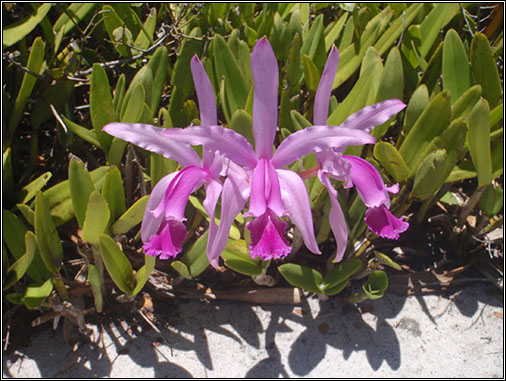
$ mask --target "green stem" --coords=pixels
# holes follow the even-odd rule
[[[52,277],[54,287],[62,300],[69,301],[69,295],[63,280],[60,275],[56,276]]]

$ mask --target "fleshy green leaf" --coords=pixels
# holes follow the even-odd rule
[[[152,72],[153,78],[153,82],[151,98],[149,106],[154,116],[157,114],[166,80],[167,78],[169,61],[168,58],[168,51],[166,47],[162,46],[157,48],[148,63],[148,67],[150,67]]]
[[[378,142],[374,148],[374,155],[376,159],[377,159],[390,175],[394,178],[395,182],[402,182],[409,178],[410,174],[410,170],[402,156],[399,152],[394,146],[387,142]]]
[[[401,270],[402,269],[400,265],[394,261],[388,256],[378,251],[374,251],[375,256],[378,261],[382,264],[386,265],[393,268],[397,270]]]
[[[468,118],[471,111],[474,106],[481,98],[482,90],[480,85],[474,85],[465,91],[457,100],[452,106],[452,114],[451,119],[453,120],[461,116],[467,118]]]
[[[367,280],[362,287],[364,292],[370,300],[381,298],[388,287],[388,279],[386,273],[380,270],[377,270],[370,274]]]
[[[318,87],[320,80],[320,75],[319,71],[317,67],[309,56],[303,53],[302,57],[302,61],[304,72],[305,83],[310,91],[315,93]]]
[[[2,43],[4,48],[9,47],[21,40],[26,36],[42,21],[53,5],[52,3],[44,3],[37,8],[34,13],[23,19],[8,26],[3,29],[2,34]]]
[[[503,200],[504,196],[503,189],[499,186],[493,186],[491,183],[485,190],[480,200],[480,209],[482,210],[491,218],[495,216],[499,213],[503,206]]]
[[[96,3],[71,3],[67,8],[65,12],[61,12],[61,16],[57,19],[53,26],[53,31],[56,32],[63,30],[63,35],[64,35],[71,31],[89,12],[95,8]],[[63,6],[63,4],[59,4],[59,6]]]
[[[38,78],[27,72],[23,74],[23,78],[14,106],[9,122],[8,129],[9,133],[13,135],[22,117],[23,111]],[[33,42],[26,66],[30,71],[39,74],[43,69],[44,55],[45,43],[41,37],[37,37]]]
[[[109,274],[116,285],[120,290],[132,296],[135,284],[135,281],[133,273],[133,269],[127,257],[110,236],[103,234],[99,235],[99,246],[104,264]]]
[[[422,200],[424,200],[432,196],[440,185],[441,181],[441,176],[447,157],[446,149],[439,149],[426,156],[418,167],[414,176],[414,182],[412,196]]]
[[[31,231],[27,231],[25,235],[25,240],[26,252],[9,267],[5,276],[3,280],[3,289],[4,291],[14,285],[17,281],[21,279],[28,269],[34,259],[37,248],[37,241],[35,235]]]
[[[409,167],[413,170],[412,164],[418,156],[419,153],[431,142],[434,137],[439,135],[448,125],[450,121],[451,111],[451,105],[450,96],[447,91],[443,91],[432,100],[417,120],[404,141],[399,150]]]
[[[135,277],[135,287],[132,293],[133,295],[137,295],[142,289],[146,283],[154,269],[156,262],[156,257],[145,255],[145,264],[136,272]]]
[[[179,258],[181,263],[185,265],[185,270],[180,274],[182,275],[190,279],[194,278],[198,276],[209,266],[209,261],[208,263],[206,248],[208,236],[208,232],[197,239],[191,248],[187,251]],[[175,269],[181,268],[183,266],[176,265]]]
[[[26,288],[22,300],[26,307],[30,309],[33,309],[39,306],[42,301],[51,294],[51,292],[53,289],[53,283],[52,278],[50,278],[40,285],[31,285]]]
[[[109,81],[105,69],[97,63],[94,64],[90,84],[90,112],[93,128],[96,136],[100,143],[100,147],[104,150],[107,151],[112,141],[112,136],[102,131],[102,128],[107,124],[113,122],[116,118]]]
[[[126,106],[121,118],[121,122],[130,123],[137,123],[140,119],[143,113],[145,97],[146,93],[144,88],[142,84],[138,84],[132,92],[130,97],[125,96],[124,105],[126,101]]]
[[[109,207],[111,214],[111,221],[114,221],[125,212],[126,208],[125,196],[123,184],[120,172],[116,166],[111,166],[106,175],[104,183],[102,190],[102,194],[105,198]]]
[[[278,269],[282,275],[292,286],[301,288],[308,291],[316,293],[323,293],[322,287],[323,281],[323,277],[321,273],[314,269],[304,266],[296,264],[290,263],[285,263],[287,264],[280,265]]]
[[[338,264],[332,269],[327,273],[323,280],[323,287],[322,287],[327,295],[327,290],[332,288],[339,284],[344,282],[362,268],[362,262],[357,258],[351,258],[347,260]]]
[[[147,195],[138,200],[124,213],[118,219],[112,226],[111,229],[113,235],[117,235],[126,234],[130,230],[137,225],[142,221],[149,196]]]
[[[456,101],[471,85],[471,74],[469,60],[463,44],[459,36],[455,30],[451,29],[446,33],[446,35],[443,47],[442,68],[442,74],[443,88],[448,90],[451,95],[452,103]]]
[[[80,226],[82,227],[84,222],[88,200],[91,194],[95,189],[89,172],[85,168],[83,163],[75,157],[71,159],[69,166],[69,184],[73,207],[76,218]]]
[[[235,240],[228,243],[221,255],[225,262],[225,266],[239,273],[250,276],[257,276],[261,274],[263,268],[261,260],[251,258],[248,249],[247,244],[245,240]]]
[[[101,281],[100,272],[98,268],[94,265],[90,263],[88,266],[88,275],[87,279],[91,287],[94,300],[95,308],[98,313],[102,313],[103,301],[103,297],[101,289]]]
[[[502,98],[502,88],[498,70],[496,65],[496,61],[493,56],[488,39],[483,33],[476,33],[472,41],[470,52],[472,73],[477,83],[481,85],[483,90],[483,96],[489,103],[491,108],[497,107]]]
[[[489,116],[490,110],[487,101],[483,99],[475,104],[471,112],[468,124],[468,143],[473,163],[477,171],[478,177],[478,187],[489,185],[492,179],[492,165],[490,141],[490,125]]]
[[[87,203],[85,219],[82,228],[82,234],[84,239],[91,244],[98,245],[99,235],[105,232],[109,223],[110,215],[109,207],[107,201],[103,195],[96,191],[92,191],[90,195]]]
[[[36,196],[35,205],[35,215],[34,224],[40,256],[46,267],[53,276],[59,276],[59,272],[63,256],[63,250],[61,242],[50,212],[49,205],[43,193],[38,192]]]
[[[39,191],[43,188],[52,176],[51,172],[46,172],[40,176],[36,179],[29,183],[28,185],[24,186],[18,194],[18,198],[23,205],[30,201],[35,195]]]

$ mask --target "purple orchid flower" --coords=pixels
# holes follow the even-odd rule
[[[162,155],[177,162],[185,168],[181,170],[170,174],[162,178],[153,189],[148,201],[141,228],[141,237],[144,244],[143,249],[146,254],[153,256],[158,256],[162,259],[168,259],[177,256],[187,235],[187,231],[183,223],[185,220],[184,211],[190,195],[204,184],[206,195],[203,205],[211,219],[210,234],[214,234],[215,229],[214,216],[216,205],[222,189],[222,183],[219,176],[223,170],[223,158],[211,150],[204,148],[202,161],[191,146],[169,139],[163,134],[166,129],[144,124],[111,123],[102,128],[109,134],[135,144],[145,149]],[[195,56],[191,61],[191,70],[198,98],[201,122],[203,126],[217,124],[217,117],[214,93],[211,83],[200,60]]]
[[[346,156],[342,154],[345,150],[336,148],[330,148],[316,154],[318,165],[318,176],[323,185],[327,188],[331,203],[331,210],[329,216],[330,225],[337,242],[336,262],[341,261],[345,252],[348,234],[345,218],[337,198],[337,193],[330,181],[330,177],[345,182],[344,187],[348,188],[354,185],[357,189],[359,195],[368,208],[365,220],[370,230],[383,237],[394,239],[399,239],[399,233],[404,232],[409,227],[408,223],[392,215],[389,210],[390,200],[388,193],[398,193],[398,185],[386,187],[378,171],[369,163],[363,159],[353,156]],[[391,99],[364,108],[348,117],[339,127],[367,132],[387,121],[392,116],[404,109],[405,105],[399,100]],[[326,124],[332,85],[336,74],[339,57],[337,48],[333,47],[330,52],[316,93],[314,107],[314,121],[316,125]]]
[[[244,216],[253,218],[246,226],[251,233],[250,255],[265,260],[282,257],[292,251],[285,236],[287,223],[280,218],[286,217],[299,229],[306,247],[315,254],[320,253],[314,234],[309,198],[303,180],[296,172],[283,168],[299,158],[313,152],[324,152],[330,149],[342,151],[348,146],[375,143],[374,137],[366,132],[355,129],[322,125],[310,127],[292,134],[281,142],[273,155],[273,146],[276,134],[278,115],[278,65],[273,51],[267,39],[261,38],[252,52],[251,63],[254,83],[253,124],[255,148],[242,136],[229,129],[218,126],[195,126],[182,129],[168,129],[163,133],[175,141],[193,145],[201,145],[224,155],[236,164],[229,166],[226,179],[223,183],[220,224],[214,235],[209,236],[207,250],[209,261],[214,267],[218,267],[218,257],[226,246],[229,231],[234,218],[241,212],[249,199],[249,209]]]

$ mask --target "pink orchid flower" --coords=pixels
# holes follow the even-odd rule
[[[350,128],[328,126],[324,123],[297,132],[284,139],[273,153],[273,146],[277,129],[278,111],[278,65],[273,51],[267,39],[262,37],[256,45],[252,53],[251,62],[254,84],[253,123],[255,150],[243,136],[220,126],[195,126],[182,129],[168,129],[163,134],[177,142],[193,145],[201,145],[221,154],[236,164],[229,166],[226,179],[223,183],[220,224],[216,231],[209,235],[207,252],[210,264],[217,268],[219,256],[227,244],[229,231],[234,218],[242,211],[249,198],[249,209],[244,216],[254,218],[246,224],[251,234],[250,255],[264,260],[283,257],[292,250],[285,236],[287,224],[282,218],[288,218],[300,231],[305,245],[314,254],[321,254],[314,235],[310,203],[306,188],[302,179],[298,174],[283,167],[312,152],[325,152],[331,148],[342,152],[347,146],[376,143],[374,137],[366,132]]]
[[[102,128],[109,134],[135,144],[145,149],[162,155],[177,162],[185,168],[181,170],[170,174],[162,178],[153,189],[148,201],[141,228],[141,237],[144,244],[143,249],[146,254],[164,259],[174,258],[181,251],[183,242],[188,234],[183,222],[185,220],[184,211],[190,195],[203,185],[207,193],[203,205],[211,219],[210,234],[214,234],[215,227],[214,216],[216,205],[222,189],[220,175],[223,170],[223,159],[213,151],[204,148],[202,161],[191,146],[167,138],[164,134],[166,129],[144,124],[111,123]],[[217,124],[217,118],[214,91],[210,81],[200,60],[195,56],[191,61],[191,69],[199,104],[201,122],[203,126]]]
[[[379,173],[370,163],[358,157],[343,155],[344,149],[330,148],[316,154],[316,158],[319,165],[318,176],[323,185],[327,188],[331,204],[331,210],[329,216],[329,221],[337,243],[337,250],[335,261],[341,261],[345,253],[348,235],[346,223],[343,213],[337,198],[337,192],[331,184],[329,177],[345,182],[345,188],[355,186],[361,199],[368,208],[365,219],[369,229],[380,236],[392,239],[398,239],[400,233],[404,232],[409,227],[408,223],[392,215],[390,211],[390,199],[388,193],[398,193],[398,183],[391,187],[386,187]],[[391,99],[363,108],[349,117],[338,127],[368,132],[405,108],[405,104],[399,100]],[[330,52],[316,93],[314,107],[314,124],[319,125],[326,124],[332,85],[336,74],[339,57],[337,48],[333,47]]]

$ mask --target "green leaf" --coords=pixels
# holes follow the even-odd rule
[[[425,85],[420,85],[414,92],[411,97],[408,103],[405,114],[403,128],[405,135],[407,135],[418,118],[429,104],[429,96],[427,88]]]
[[[278,269],[283,277],[287,280],[288,283],[295,287],[298,287],[311,292],[318,293],[323,293],[322,287],[323,281],[323,277],[321,273],[314,269],[304,266],[296,264],[290,263],[285,263],[287,264],[280,265]]]
[[[135,277],[135,287],[132,293],[133,295],[137,295],[142,289],[146,283],[154,269],[156,262],[156,257],[147,255],[145,255],[145,264],[136,272]]]
[[[90,112],[93,128],[96,136],[100,143],[100,147],[107,152],[112,141],[112,136],[102,131],[102,128],[107,124],[116,120],[116,117],[108,77],[104,68],[97,63],[94,64],[90,84]]]
[[[474,106],[481,98],[482,90],[480,85],[474,85],[465,91],[459,98],[452,106],[452,114],[451,119],[453,120],[461,116],[468,118],[471,111]]]
[[[401,270],[402,269],[400,265],[394,261],[388,256],[380,252],[375,250],[374,253],[376,258],[379,262],[380,263],[388,266],[393,268],[397,270]]]
[[[327,295],[327,290],[332,288],[339,284],[344,282],[362,268],[362,262],[357,258],[351,258],[338,264],[333,268],[329,271],[323,279],[323,284],[322,288]]]
[[[424,8],[424,4],[420,3],[416,3],[410,5],[405,14],[404,17],[397,17],[396,19],[381,36],[378,40],[374,46],[380,55],[383,55],[393,44],[401,35],[402,31],[408,28],[418,15]]]
[[[178,260],[175,260],[170,263],[172,268],[177,271],[180,275],[187,279],[192,279],[192,277],[189,269],[187,265],[182,262]]]
[[[102,9],[104,16],[104,23],[110,39],[112,41],[117,41],[117,37],[115,36],[114,31],[121,27],[122,28],[125,24],[116,11],[111,5],[104,5]],[[124,57],[130,57],[130,51],[128,47],[120,42],[114,44],[115,49]]]
[[[162,47],[157,48],[148,63],[148,67],[151,69],[153,76],[153,80],[152,93],[150,98],[151,100],[149,106],[154,116],[157,114],[164,88],[168,73],[168,64],[169,66],[168,51],[165,46],[160,46]]]
[[[252,118],[250,114],[244,110],[240,109],[234,112],[230,124],[230,128],[243,136],[254,146],[254,141],[252,125]]]
[[[257,276],[261,274],[263,269],[262,260],[252,258],[249,253],[247,244],[245,240],[240,239],[231,241],[227,244],[221,256],[224,260],[225,266],[239,273],[249,276]]]
[[[89,12],[95,8],[96,3],[71,3],[67,8],[65,12],[61,12],[61,16],[57,19],[53,26],[53,31],[56,32],[63,30],[62,35],[64,35],[71,31]],[[64,4],[59,4],[60,7]]]
[[[2,180],[3,180],[2,185],[2,190],[4,193],[4,197],[8,199],[12,197],[14,187],[14,183],[12,169],[12,159],[11,148],[9,147],[4,151],[3,155]]]
[[[11,116],[9,120],[8,130],[11,136],[13,135],[22,117],[25,106],[31,94],[37,80],[37,78],[28,72],[24,72],[23,78],[14,106]],[[37,37],[33,42],[26,66],[30,71],[38,74],[42,72],[43,68],[45,44],[41,37]]]
[[[110,236],[103,234],[99,235],[99,246],[104,264],[109,274],[116,285],[119,289],[129,295],[133,294],[135,283],[135,279],[133,273],[133,269],[128,259],[116,243]]]
[[[25,235],[25,240],[26,252],[9,267],[5,276],[3,280],[3,289],[4,291],[9,288],[22,278],[28,269],[34,259],[37,248],[37,241],[35,235],[31,231],[27,231]]]
[[[447,158],[446,150],[440,149],[431,153],[422,160],[415,173],[414,178],[414,183],[412,193],[412,197],[422,200],[424,200],[432,196],[441,184],[441,174],[445,165]]]
[[[119,119],[121,115],[121,111],[125,94],[125,74],[121,74],[118,79],[115,90],[114,91],[113,104],[115,112],[116,119]]]
[[[316,93],[320,80],[320,73],[317,67],[308,55],[304,54],[302,56],[302,61],[304,72],[305,83],[310,91]]]
[[[126,234],[130,230],[141,222],[143,218],[145,210],[149,198],[149,194],[137,200],[112,226],[111,229],[113,235],[117,235]]]
[[[325,294],[329,296],[332,296],[337,294],[344,290],[345,287],[350,283],[350,279],[348,278],[341,282],[337,283],[334,285],[325,289]]]
[[[82,227],[84,222],[88,200],[91,194],[95,189],[89,172],[85,168],[83,162],[74,157],[70,160],[69,169],[69,187],[75,216],[80,226]]]
[[[107,201],[103,195],[96,191],[93,191],[90,195],[87,203],[85,219],[82,228],[82,234],[84,239],[88,242],[94,245],[98,245],[99,235],[105,232],[109,223],[110,217],[110,210]]]
[[[499,213],[503,207],[503,200],[504,196],[503,189],[499,186],[493,186],[491,183],[485,190],[480,199],[480,209],[482,210],[491,218],[495,217]]]
[[[342,103],[338,106],[336,110],[331,113],[328,119],[328,125],[338,125],[345,121],[347,117],[369,104],[374,103],[377,87],[376,89],[370,84],[376,83],[380,77],[383,70],[383,67],[379,59],[374,59],[368,60],[369,64],[365,65],[367,54],[364,58],[359,79]],[[373,48],[370,48],[371,57],[378,57]]]
[[[232,116],[237,109],[244,109],[245,107],[249,91],[249,87],[245,78],[237,62],[230,49],[223,38],[217,34],[213,40],[214,58],[216,77],[220,81],[223,77],[225,81],[225,96],[226,102]]]
[[[130,97],[125,96],[124,105],[126,101],[126,106],[121,118],[121,122],[128,123],[137,123],[141,117],[143,113],[143,109],[145,98],[146,93],[144,88],[142,84],[138,84],[132,92]]]
[[[424,20],[420,26],[421,38],[421,45],[419,50],[422,56],[426,57],[440,34],[440,31],[460,12],[460,6],[456,3],[440,3],[435,5],[431,12],[429,14]]]
[[[180,257],[181,262],[185,265],[187,269],[191,279],[196,277],[200,275],[209,265],[206,249],[208,237],[208,232],[207,232],[197,239],[190,249],[184,252],[183,256]],[[183,273],[182,275],[186,277]]]
[[[156,28],[157,12],[155,7],[150,8],[150,12],[147,14],[146,19],[135,40],[134,45],[136,48],[145,50],[149,48],[150,45],[153,41],[153,34]]]
[[[410,175],[410,170],[402,156],[399,152],[394,146],[387,142],[378,142],[374,148],[374,156],[392,177],[394,178],[395,182],[402,182],[408,179]]]
[[[34,224],[34,211],[28,206],[24,204],[16,204],[16,206],[20,212],[21,212],[28,223],[33,226]]]
[[[292,88],[296,87],[298,85],[301,75],[300,65],[301,57],[300,59],[301,53],[300,54],[301,45],[301,39],[298,33],[293,36],[293,38],[289,52],[288,57],[286,68],[286,75],[288,82],[289,87]]]
[[[74,211],[70,189],[69,180],[64,181],[59,183],[45,191],[43,193],[48,203],[53,218],[56,225],[60,225],[68,221],[74,217]],[[102,166],[90,172],[91,179],[94,187],[97,191],[101,191],[105,179],[105,175],[109,167],[107,166]]]
[[[107,172],[102,190],[102,194],[105,198],[110,209],[111,215],[111,221],[116,221],[117,218],[125,212],[126,208],[125,196],[123,184],[120,172],[116,166],[111,166]]]
[[[339,19],[332,27],[332,28],[325,36],[325,51],[328,52],[331,48],[340,34],[343,28],[348,17],[348,13],[344,13]]]
[[[376,101],[379,102],[389,99],[403,99],[404,81],[404,72],[400,53],[398,47],[393,47],[390,51],[385,62],[384,68],[377,93],[376,97]]]
[[[27,17],[4,28],[2,32],[2,44],[4,48],[9,47],[21,40],[26,36],[42,21],[53,5],[52,3],[44,3],[37,8],[34,13]]]
[[[301,49],[301,55],[307,55],[310,59],[314,61],[316,56],[317,51],[323,37],[323,15],[318,15],[312,23],[308,33],[305,39]]]
[[[468,124],[468,144],[472,160],[478,175],[478,187],[480,188],[490,184],[492,179],[492,165],[490,141],[490,125],[489,116],[490,110],[487,101],[483,99],[475,104],[471,112]]]
[[[416,121],[400,148],[399,151],[412,171],[415,169],[412,165],[418,155],[432,140],[436,136],[437,136],[449,125],[451,113],[451,103],[449,93],[445,90],[434,98]]]
[[[51,172],[46,172],[22,188],[20,192],[18,192],[18,198],[22,204],[25,204],[31,200],[35,195],[39,191],[43,188],[52,176]]]
[[[50,278],[40,285],[32,285],[28,286],[25,290],[24,296],[22,298],[23,302],[27,308],[32,309],[37,308],[44,299],[48,297],[53,289],[53,283],[52,278]]]
[[[451,95],[452,103],[456,101],[471,85],[471,71],[468,57],[463,44],[459,36],[455,30],[451,29],[446,33],[446,35],[443,47],[442,66],[442,74],[443,88],[448,90]]]
[[[477,83],[482,86],[484,98],[489,102],[491,108],[496,107],[502,99],[502,89],[501,82],[495,60],[492,53],[488,39],[483,33],[476,33],[472,41],[470,51],[472,73]]]
[[[373,300],[376,299],[381,298],[388,287],[388,279],[386,273],[380,270],[377,270],[370,274],[366,282],[362,285],[362,289],[369,299]]]
[[[50,214],[49,205],[42,192],[38,192],[36,196],[35,205],[35,215],[34,224],[40,256],[46,267],[53,276],[59,276],[59,272],[63,256],[63,248],[59,236],[52,218]]]
[[[312,123],[310,122],[302,115],[296,110],[291,110],[290,112],[290,116],[292,123],[294,126],[296,130],[301,130],[307,127],[312,126]]]
[[[101,313],[103,308],[103,297],[101,289],[101,278],[99,269],[93,264],[88,264],[88,275],[87,279],[91,287],[92,292],[94,300],[95,308],[98,313]]]
[[[68,119],[63,115],[58,115],[63,123],[63,127],[71,131],[81,138],[89,143],[98,147],[102,148],[100,143],[94,131],[81,126],[73,122]]]

